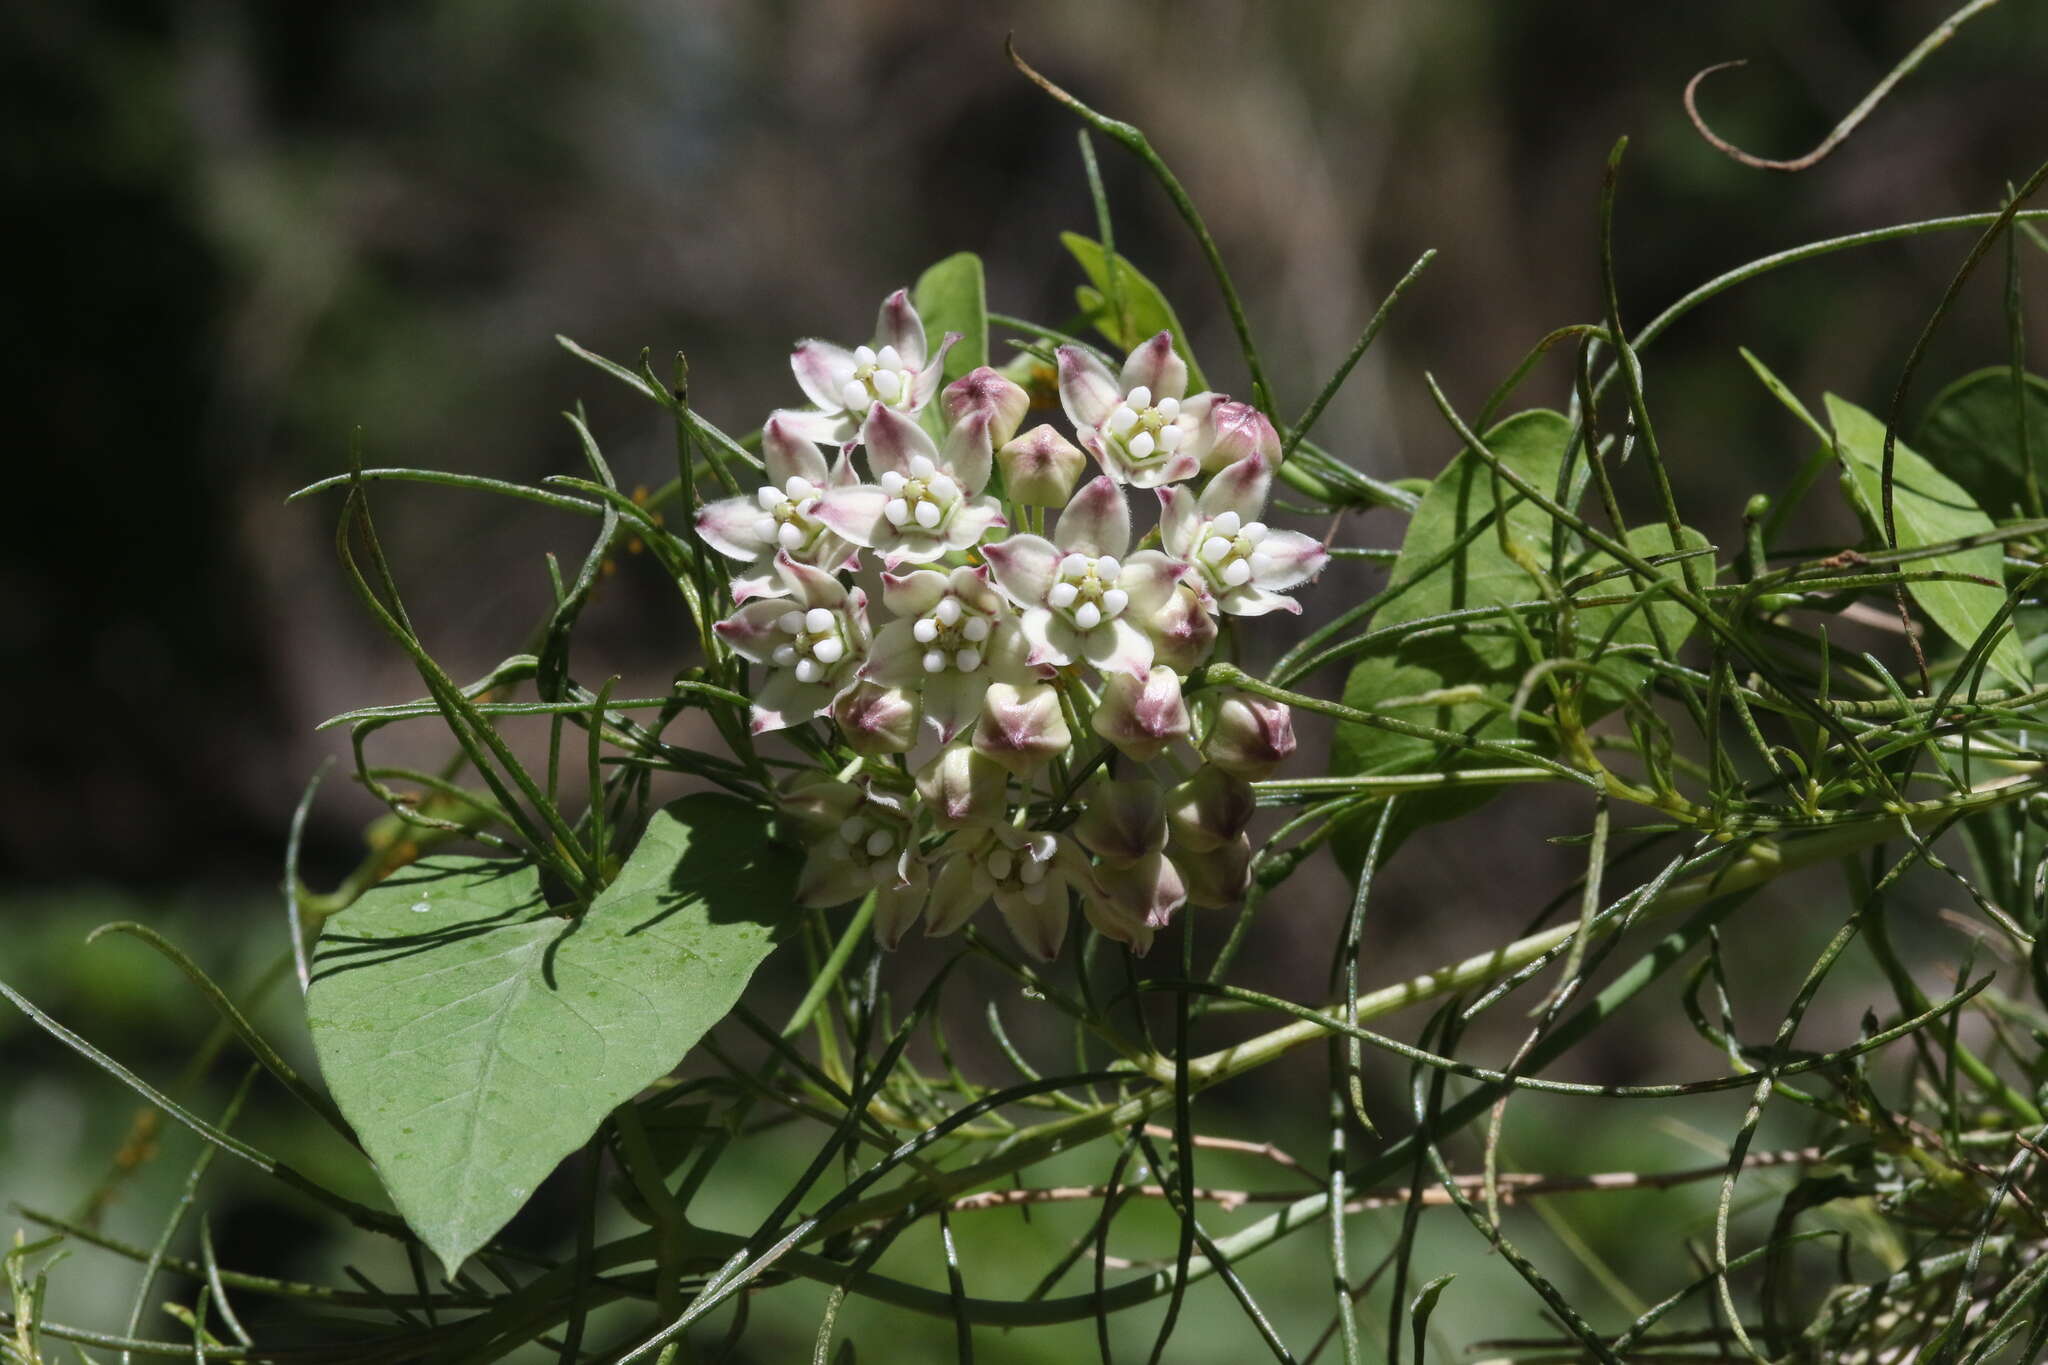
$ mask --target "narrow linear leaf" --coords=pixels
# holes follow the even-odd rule
[[[585,1143],[609,1111],[667,1072],[732,1007],[789,918],[795,861],[770,843],[765,820],[744,802],[696,794],[661,809],[613,884],[573,921],[548,907],[532,864],[459,855],[424,859],[386,879],[328,922],[317,944],[307,1008],[316,1052],[335,1099],[374,1161],[399,1211],[451,1272],[500,1229],[562,1158]]]
[[[1894,446],[1893,508],[1901,549],[1940,544],[1992,530],[1994,523],[1962,487],[1901,441]],[[1916,565],[1922,569],[1977,576],[1986,582],[1916,581],[1907,590],[1938,628],[1966,650],[2004,607],[2002,553],[1994,544],[1932,557]],[[1882,524],[1884,424],[1870,413],[1830,393],[1824,399],[1849,489],[1872,524]],[[2031,668],[2019,640],[2009,633],[1990,651],[1989,666],[2020,689],[2031,687]]]

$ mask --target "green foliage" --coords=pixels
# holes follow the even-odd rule
[[[393,874],[327,923],[314,958],[308,1015],[323,1074],[405,1218],[452,1272],[504,1224],[563,1157],[584,1143],[609,1111],[670,1070],[731,1007],[791,916],[791,865],[757,813],[731,798],[694,795],[659,811],[615,881],[579,915],[549,906],[533,866],[501,859],[437,855]]]
[[[1111,303],[1111,274],[1103,244],[1080,233],[1062,232],[1061,241],[1080,264],[1092,283],[1077,288],[1077,302],[1084,317],[1117,349],[1127,351],[1163,330],[1172,335],[1177,353],[1189,368],[1189,392],[1200,392],[1208,387],[1176,312],[1160,290],[1119,253],[1116,257],[1115,306]]]
[[[935,347],[946,332],[959,332],[961,339],[948,354],[943,373],[943,381],[949,383],[989,361],[987,306],[983,266],[979,256],[971,252],[960,252],[942,259],[924,271],[912,289],[912,301],[925,325],[929,343]]]
[[[1993,522],[1964,489],[1901,441],[1893,442],[1892,501],[1900,550],[1917,550],[1981,535],[1992,541]],[[1944,579],[1910,582],[1908,592],[1943,632],[1965,649],[1973,645],[1998,616],[2005,602],[2001,550],[1994,542],[1918,560],[1914,567],[1945,574],[1971,576],[1974,583]],[[1850,490],[1869,523],[1882,527],[1885,424],[1862,409],[1829,393],[1824,400]],[[2022,690],[2031,685],[2031,668],[2018,638],[2008,633],[1989,653],[1989,666]]]
[[[2011,367],[1989,367],[1964,376],[1941,391],[1929,405],[1914,435],[1914,446],[1947,475],[1974,494],[1979,504],[1996,519],[2029,514],[2026,471],[2031,463],[2038,481],[2048,474],[2048,378],[2030,374],[2024,379],[2026,447],[2031,459],[2023,459],[2020,452],[2021,415]]]

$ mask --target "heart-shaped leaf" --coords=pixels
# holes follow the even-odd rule
[[[2019,392],[2025,392],[2025,439],[2038,480],[2048,489],[2048,380],[2029,373],[2016,391],[2010,367],[1993,367],[1968,374],[1941,391],[1931,403],[1914,436],[1914,447],[1974,496],[1981,507],[1996,518],[2024,515],[2027,460],[2022,458]]]
[[[962,339],[949,351],[942,378],[949,383],[988,361],[988,324],[983,265],[977,254],[962,251],[941,260],[924,271],[912,289],[912,300],[923,322],[930,344],[935,347],[945,332],[958,332]]]
[[[733,798],[698,794],[660,810],[614,883],[574,920],[549,908],[532,864],[459,855],[426,858],[379,883],[325,926],[316,949],[308,1007],[313,1040],[328,1086],[374,1162],[398,1210],[451,1272],[501,1228],[563,1157],[583,1144],[612,1109],[664,1074],[730,1009],[790,918],[795,860],[771,843],[764,817]]]

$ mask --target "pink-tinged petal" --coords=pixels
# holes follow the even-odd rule
[[[1184,580],[1181,586],[1174,590],[1164,606],[1144,619],[1144,624],[1155,643],[1155,662],[1172,668],[1183,675],[1190,674],[1207,660],[1219,633],[1217,624],[1203,597]]]
[[[1008,523],[1002,514],[1001,504],[991,497],[981,497],[958,508],[947,525],[942,542],[942,550],[964,550],[976,544],[991,530],[1008,527]]]
[[[923,648],[913,636],[914,621],[899,617],[885,624],[878,634],[860,673],[863,678],[888,687],[913,688],[922,683],[925,675],[921,663]]]
[[[1036,899],[1024,892],[998,887],[995,892],[996,902],[1013,937],[1020,947],[1042,961],[1052,961],[1058,957],[1069,919],[1064,881],[1049,877],[1034,888]]]
[[[1237,905],[1249,884],[1251,850],[1247,836],[1240,836],[1208,852],[1175,849],[1172,855],[1186,889],[1186,900],[1191,905],[1212,908],[1228,908]]]
[[[936,353],[915,375],[912,383],[910,411],[921,411],[938,391],[942,379],[946,356],[954,345],[963,339],[960,333],[946,332]]]
[[[861,681],[839,695],[832,706],[832,715],[850,747],[862,755],[881,755],[907,752],[915,745],[919,727],[917,700],[902,688]]]
[[[878,312],[874,344],[877,350],[886,345],[894,346],[906,369],[917,370],[924,365],[926,357],[926,334],[921,318],[911,301],[907,289],[898,289],[885,298]]]
[[[947,589],[961,600],[964,606],[988,615],[999,616],[1007,611],[1005,600],[992,583],[987,566],[957,566],[947,575]]]
[[[795,606],[785,598],[754,600],[742,606],[729,617],[714,624],[713,629],[734,652],[754,663],[768,663],[775,646],[788,638],[779,630],[778,621]]]
[[[1163,487],[1156,490],[1160,505],[1159,527],[1162,545],[1166,553],[1178,559],[1188,560],[1196,550],[1195,540],[1200,520],[1195,497],[1189,490],[1176,487]]]
[[[798,383],[812,403],[827,413],[845,409],[844,389],[854,379],[857,363],[852,353],[845,348],[827,341],[808,339],[797,344],[791,355],[791,366]]]
[[[1256,812],[1256,796],[1249,782],[1212,764],[1203,764],[1193,776],[1176,785],[1166,797],[1166,817],[1175,846],[1197,852],[1211,851],[1244,834]]]
[[[826,411],[789,409],[777,410],[770,419],[781,423],[786,434],[795,439],[806,440],[829,446],[840,445],[854,438],[859,433],[859,416],[835,409]]]
[[[860,484],[849,487],[826,489],[809,514],[845,541],[864,547],[873,547],[893,529],[886,519],[885,510],[890,495],[876,485]]]
[[[1098,877],[1109,899],[1121,914],[1138,920],[1149,930],[1165,927],[1188,898],[1180,871],[1169,857],[1155,853],[1128,868],[1104,868],[1098,870]]]
[[[776,670],[767,678],[752,701],[750,730],[757,735],[801,724],[825,712],[833,701],[834,689],[822,684],[807,684],[799,682],[792,671]]]
[[[773,572],[771,564],[767,571],[733,578],[731,582],[732,597],[736,605],[765,597],[786,597],[789,591],[787,584]]]
[[[837,610],[848,602],[849,591],[834,575],[813,565],[796,560],[785,551],[777,553],[775,564],[778,573],[790,587],[791,595],[800,600],[806,608],[816,606]],[[864,605],[864,593],[858,600]]]
[[[1098,781],[1084,790],[1081,815],[1071,828],[1072,835],[1110,867],[1126,867],[1163,849],[1168,835],[1164,794],[1156,781],[1144,780]]]
[[[1149,389],[1155,402],[1162,397],[1180,398],[1185,394],[1188,378],[1188,367],[1175,350],[1171,333],[1162,330],[1131,352],[1123,365],[1120,378],[1123,393],[1142,385]]]
[[[975,723],[991,679],[985,668],[971,673],[963,673],[953,669],[926,676],[923,691],[924,715],[935,729],[941,744],[950,744],[963,730]]]
[[[1073,662],[1081,648],[1079,634],[1065,621],[1043,606],[1025,609],[1018,618],[1018,628],[1027,648],[1025,663],[1034,674],[1042,668],[1063,666]]]
[[[968,746],[955,744],[947,747],[915,774],[916,789],[932,819],[942,829],[959,829],[967,826],[1001,824],[1006,814],[1008,771]]]
[[[1132,486],[1140,488],[1156,488],[1190,479],[1200,472],[1200,457],[1184,449],[1162,460],[1128,465],[1125,471],[1127,480]]]
[[[976,750],[1026,781],[1054,757],[1066,751],[1073,739],[1056,692],[1049,684],[1032,684],[1020,687],[994,682],[986,690],[972,741]]]
[[[1081,487],[1058,516],[1052,539],[1058,550],[1096,556],[1109,555],[1121,558],[1129,548],[1131,529],[1129,508],[1123,493],[1114,480],[1106,476],[1099,476]]]
[[[936,877],[928,906],[925,931],[928,936],[940,937],[956,932],[989,900],[994,882],[979,870],[978,859],[963,850],[946,860]]]
[[[1236,512],[1243,523],[1258,522],[1263,515],[1270,490],[1273,474],[1273,465],[1261,455],[1255,454],[1235,462],[1215,475],[1201,494],[1198,506],[1203,518],[1214,518],[1226,512]]]
[[[1080,428],[1077,432],[1077,439],[1082,449],[1095,460],[1106,476],[1119,483],[1129,482],[1129,473],[1122,447],[1116,443],[1106,440],[1098,430],[1091,428]]]
[[[831,487],[848,487],[863,481],[852,459],[852,453],[859,445],[857,429],[855,435],[842,443],[832,461],[827,485]]]
[[[970,412],[950,430],[938,464],[947,470],[967,495],[978,495],[987,486],[993,467],[991,427],[992,413],[984,410]]]
[[[1144,956],[1152,945],[1155,931],[1140,918],[1127,912],[1103,890],[1096,888],[1084,893],[1082,900],[1083,910],[1090,924],[1105,938],[1127,945],[1135,955]]]
[[[872,889],[872,883],[864,868],[855,864],[846,854],[844,845],[835,840],[823,840],[813,845],[798,879],[795,896],[798,904],[812,908],[829,908],[859,899]]]
[[[982,669],[992,680],[1021,685],[1026,682],[1040,680],[1039,670],[1027,662],[1032,646],[1019,621],[1015,619],[1004,619],[997,623],[985,646]],[[1045,619],[1052,620],[1050,611],[1045,611]]]
[[[1019,607],[1033,607],[1042,603],[1054,579],[1061,552],[1052,542],[1033,534],[1019,534],[983,547],[981,551],[999,588]]]
[[[1104,422],[1122,399],[1125,391],[1101,360],[1070,344],[1057,349],[1058,379],[1062,405],[1071,422],[1079,429],[1092,429]]]
[[[1107,677],[1120,673],[1143,679],[1153,663],[1155,651],[1149,637],[1123,616],[1104,622],[1082,637],[1083,652],[1089,663]]]
[[[1116,585],[1129,595],[1125,616],[1148,620],[1166,605],[1175,587],[1187,574],[1187,564],[1171,559],[1158,551],[1144,550],[1131,555],[1123,565]]]
[[[1297,745],[1290,708],[1286,704],[1253,694],[1234,693],[1226,696],[1218,707],[1216,717],[1202,749],[1210,764],[1250,781],[1263,780],[1296,751]]]
[[[878,888],[875,913],[871,927],[877,942],[885,949],[894,949],[908,930],[924,912],[929,895],[929,878],[922,862],[913,862],[904,878],[893,885]]]
[[[826,532],[821,534],[813,545],[796,556],[803,562],[814,565],[829,573],[852,572],[859,568],[858,554],[856,548],[836,535]]]
[[[1123,672],[1108,676],[1101,703],[1093,713],[1091,725],[1096,734],[1116,746],[1121,753],[1137,762],[1148,762],[1158,757],[1172,741],[1190,735],[1191,721],[1176,674],[1169,667],[1155,666],[1139,678]]]
[[[1302,610],[1300,604],[1290,597],[1261,589],[1248,584],[1225,591],[1218,600],[1218,608],[1226,614],[1245,617],[1257,617],[1277,611],[1299,615]]]
[[[877,547],[882,552],[886,571],[893,572],[904,565],[930,564],[941,560],[951,549],[944,538],[935,538],[925,535],[907,535],[891,527],[894,532],[885,542]]]
[[[922,456],[937,464],[939,460],[939,449],[915,419],[897,410],[876,402],[869,410],[862,429],[870,469],[877,478],[887,470],[909,477],[912,457]]]
[[[786,488],[789,478],[800,477],[819,487],[825,486],[829,478],[828,465],[816,442],[797,433],[787,414],[779,412],[771,415],[762,432],[762,457],[769,482],[779,489]]]
[[[989,438],[992,446],[1001,446],[1014,436],[1030,406],[1030,395],[1024,388],[991,367],[984,365],[946,386],[941,397],[941,408],[949,426],[958,426],[968,413],[985,411],[989,416]]]
[[[1202,467],[1209,472],[1217,471],[1253,454],[1258,454],[1275,467],[1281,462],[1282,449],[1279,435],[1270,420],[1253,405],[1232,400],[1224,400],[1214,404],[1198,438]]]
[[[1270,530],[1254,551],[1254,586],[1275,591],[1292,588],[1317,576],[1328,563],[1328,551],[1320,541],[1299,532],[1280,530]]]
[[[761,537],[755,527],[767,515],[753,498],[741,496],[711,502],[699,509],[693,526],[700,538],[725,555],[744,562],[752,562],[769,553],[774,547],[774,540]]]
[[[932,570],[917,570],[904,575],[883,574],[882,579],[883,604],[894,616],[917,616],[931,611],[948,592],[950,584],[948,575]]]

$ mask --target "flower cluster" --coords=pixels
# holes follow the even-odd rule
[[[827,719],[855,758],[839,771],[811,770],[785,786],[786,811],[808,831],[800,900],[823,907],[874,893],[876,936],[892,948],[921,917],[929,934],[948,934],[993,900],[1023,948],[1049,959],[1062,945],[1073,899],[1099,931],[1142,951],[1182,905],[1230,905],[1244,892],[1250,867],[1251,780],[1269,773],[1295,746],[1288,708],[1255,696],[1183,695],[1183,681],[1207,660],[1229,618],[1301,610],[1287,593],[1318,575],[1328,556],[1319,541],[1264,520],[1282,445],[1263,412],[1214,392],[1188,394],[1189,369],[1166,332],[1141,343],[1117,372],[1078,344],[1057,349],[1057,386],[1072,437],[1046,422],[1020,431],[1032,405],[1026,388],[988,366],[939,388],[952,333],[933,351],[905,290],[884,300],[872,343],[851,349],[811,339],[796,346],[791,367],[812,407],[774,412],[762,429],[763,484],[753,493],[706,504],[695,519],[700,538],[739,565],[731,581],[735,609],[714,628],[732,651],[764,670],[753,691],[751,725],[756,735]],[[1132,498],[1157,505],[1156,524],[1134,526]]]

